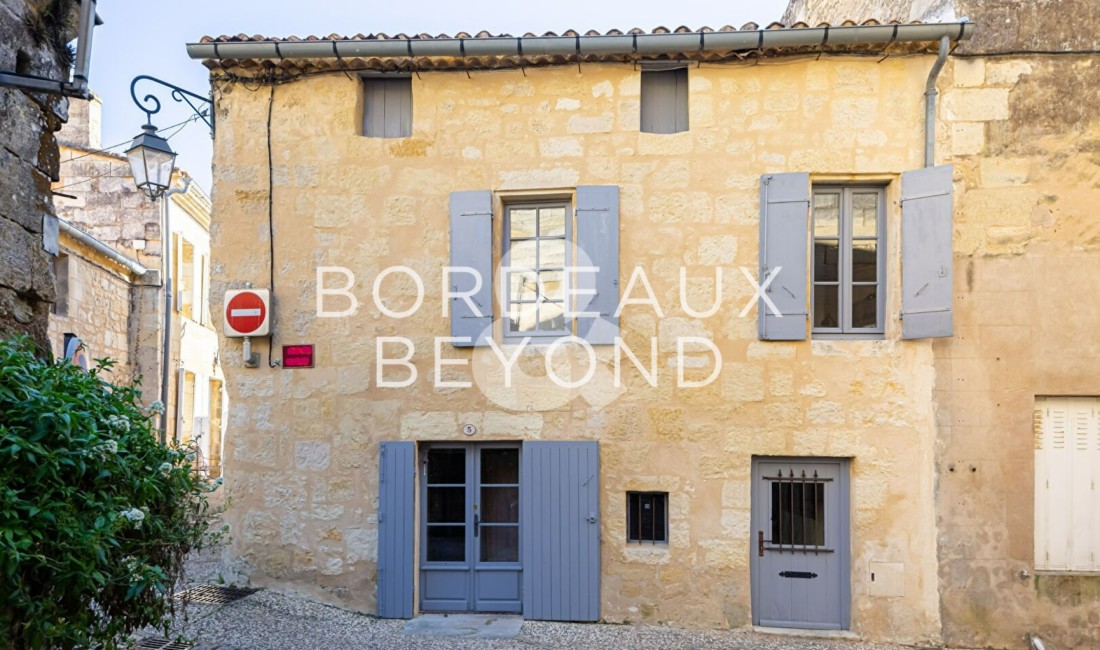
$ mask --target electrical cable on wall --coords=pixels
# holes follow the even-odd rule
[[[269,368],[274,368],[279,366],[281,362],[273,360],[273,351],[275,347],[275,338],[278,325],[275,308],[277,303],[275,288],[275,257],[273,211],[273,168],[272,145],[272,132],[271,125],[275,88],[276,84],[271,82],[266,123],[266,137],[268,172],[268,214],[269,236],[269,285],[271,301],[271,317],[272,321],[271,334],[269,341],[268,360]]]

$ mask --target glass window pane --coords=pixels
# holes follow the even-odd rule
[[[813,326],[817,328],[835,328],[840,327],[839,305],[839,296],[838,285],[814,285],[814,303]]]
[[[566,211],[564,207],[556,207],[552,208],[544,208],[540,210],[539,225],[540,230],[539,235],[542,237],[563,237],[565,234],[565,217]]]
[[[510,224],[510,237],[513,239],[536,237],[536,210],[533,208],[525,209],[512,209],[509,214]]]
[[[487,484],[518,484],[519,449],[481,449],[481,482]]]
[[[509,324],[510,332],[528,332],[535,331],[537,327],[537,303],[515,304],[510,305]]]
[[[813,197],[814,205],[813,211],[814,237],[839,237],[839,223],[840,197],[839,193],[815,193]]]
[[[480,530],[481,545],[480,562],[518,562],[518,526],[482,526]]]
[[[481,521],[487,523],[518,523],[518,505],[519,491],[517,487],[483,487],[481,491]]]
[[[566,248],[564,239],[553,239],[549,240],[539,240],[539,268],[563,268],[565,265],[565,252]]]
[[[878,202],[879,194],[875,193],[855,193],[852,197],[852,237],[875,237],[877,233]]]
[[[539,273],[539,279],[541,283],[540,292],[544,300],[562,300],[564,296],[564,271],[548,271]]]
[[[852,258],[852,281],[857,282],[877,282],[877,241],[870,240],[853,241]]]
[[[564,303],[552,303],[548,302],[540,305],[539,312],[539,330],[544,331],[556,331],[565,329],[564,308]]]
[[[536,269],[536,241],[532,240],[516,241],[511,243],[507,264],[510,268],[525,269]]]
[[[874,328],[878,327],[877,318],[878,311],[877,304],[877,285],[853,285],[852,290],[852,328]]]
[[[518,301],[535,301],[538,297],[536,278],[535,271],[517,271],[509,273],[509,280],[510,288],[509,295],[511,300]]]
[[[834,282],[838,281],[839,261],[839,240],[815,240],[814,245],[814,261],[813,280],[817,282]]]
[[[465,449],[431,449],[428,453],[428,461],[427,480],[429,484],[465,484]]]
[[[466,529],[465,525],[459,526],[443,525],[445,526],[427,526],[427,561],[465,561],[465,537]]]
[[[427,487],[428,504],[427,521],[431,523],[459,523],[464,522],[466,513],[465,498],[466,487]]]

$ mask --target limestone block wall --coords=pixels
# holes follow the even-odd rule
[[[64,333],[74,333],[85,343],[90,363],[94,359],[109,357],[117,362],[106,378],[114,383],[128,383],[135,375],[132,360],[134,349],[130,341],[131,319],[134,314],[131,278],[108,259],[76,241],[63,236],[60,263],[68,267],[58,275],[67,279],[60,288],[57,307],[49,322],[49,338],[52,351],[56,358],[64,357]]]
[[[0,336],[29,333],[44,354],[49,348],[47,337],[48,314],[54,294],[50,255],[43,250],[42,223],[44,215],[53,215],[49,183],[58,177],[58,152],[54,134],[67,117],[68,102],[65,98],[0,87],[0,113],[3,117],[3,126],[0,130]],[[24,15],[36,9],[22,0],[1,0],[0,5],[0,69],[59,79],[63,68],[56,50],[35,36],[28,28]],[[65,30],[46,19],[48,30]],[[73,35],[59,40],[66,43]]]
[[[255,341],[261,368],[242,368],[239,340],[221,339],[231,409],[226,454],[234,558],[255,583],[301,591],[334,603],[368,611],[374,609],[378,441],[462,439],[461,425],[476,424],[479,440],[597,439],[601,442],[603,615],[607,620],[738,627],[749,623],[750,461],[754,454],[852,457],[852,629],[869,639],[933,644],[940,631],[933,497],[935,441],[933,352],[931,342],[899,340],[898,173],[921,166],[922,93],[929,57],[900,59],[829,59],[690,69],[690,131],[672,135],[639,134],[639,72],[627,65],[589,65],[473,73],[423,73],[413,78],[413,137],[389,140],[359,137],[360,85],[340,73],[275,86],[271,120],[272,167],[268,170],[266,126],[270,88],[219,82],[214,195],[212,310],[219,327],[224,289],[268,285],[270,264],[275,265],[276,343],[315,343],[316,369],[269,368],[266,344]],[[457,190],[531,191],[568,190],[582,183],[620,186],[622,287],[634,266],[644,268],[665,314],[635,304],[623,310],[622,337],[647,361],[649,338],[657,338],[659,385],[652,389],[628,366],[625,393],[605,403],[597,393],[529,408],[493,402],[477,389],[433,388],[433,337],[450,335],[441,311],[440,273],[448,258],[448,194]],[[888,181],[888,329],[884,341],[758,342],[754,309],[741,319],[738,313],[754,292],[737,267],[757,268],[759,176],[782,171],[810,171],[818,178]],[[625,543],[625,490],[669,490],[671,540],[666,548],[639,548]],[[400,264],[416,270],[427,288],[423,307],[403,321],[385,317],[370,299],[373,280],[384,267]],[[724,356],[721,377],[704,389],[677,388],[674,364],[676,335],[696,335],[711,339]],[[343,266],[355,273],[359,311],[349,318],[316,318],[316,267]],[[380,388],[375,370],[375,340],[396,335],[413,339],[419,380],[405,389]],[[697,310],[715,295],[715,266],[724,271],[723,308],[711,318],[691,318],[679,305],[679,267],[686,267],[690,300]],[[902,563],[901,596],[871,596],[869,565],[878,561]],[[448,378],[468,378],[490,353],[443,347],[443,357],[472,360],[470,367],[447,367]],[[394,310],[411,304],[412,284],[387,281],[381,296]],[[689,349],[689,378],[710,373],[708,356]],[[537,374],[542,358],[535,353],[520,364]],[[274,184],[272,222],[268,222],[268,173]],[[268,256],[269,232],[274,231],[274,261]]]
[[[61,160],[60,165],[62,182],[58,184],[58,191],[76,198],[57,196],[55,200],[58,216],[149,268],[159,269],[162,265],[161,201],[153,202],[135,186],[128,163],[123,156],[104,152],[92,152],[88,148],[64,145],[60,149]],[[66,129],[63,133],[75,140],[72,130]]]
[[[954,154],[956,177],[956,337],[937,342],[935,349],[937,422],[941,445],[937,451],[937,504],[944,639],[955,646],[1025,648],[1027,633],[1038,633],[1052,648],[1091,648],[1100,644],[1100,623],[1095,616],[1100,595],[1100,577],[1034,572],[1034,446],[1032,412],[1036,396],[1100,395],[1100,375],[1095,371],[1100,349],[1094,334],[1100,326],[1100,314],[1092,305],[1100,291],[1100,224],[1094,211],[1100,200],[1100,162],[1095,153],[1100,137],[1100,73],[1092,56],[1006,56],[955,60],[944,80],[941,144]]]

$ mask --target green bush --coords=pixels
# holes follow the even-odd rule
[[[99,377],[112,362],[102,360],[87,374],[72,364],[48,362],[35,357],[30,339],[0,340],[0,640],[0,648],[24,649],[89,647],[118,648],[134,629],[153,624],[166,630],[173,611],[173,587],[180,575],[185,554],[206,544],[211,515],[205,494],[221,484],[204,479],[192,469],[193,448],[160,445],[152,420],[164,407],[158,402],[144,409],[136,387],[110,385]]]

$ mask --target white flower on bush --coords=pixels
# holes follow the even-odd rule
[[[156,400],[147,407],[147,411],[151,414],[158,415],[165,413],[165,407],[162,401]]]
[[[118,445],[117,441],[113,440],[108,440],[100,444],[100,448],[104,451],[109,454],[116,454],[118,451]]]
[[[159,466],[158,471],[159,471],[166,476],[170,475],[173,468],[172,463],[164,462]]]
[[[131,425],[130,421],[125,417],[117,415],[112,415],[107,418],[106,424],[109,430],[117,435],[123,435],[129,432]]]
[[[140,528],[142,523],[146,516],[142,510],[135,508],[131,508],[120,512],[121,516],[131,522],[134,528],[136,529]]]
[[[207,492],[212,492],[214,491],[223,484],[223,478],[219,476],[215,479],[207,483],[205,488]]]
[[[185,454],[185,458],[188,462],[192,462],[196,459],[196,455],[194,452],[190,452]]]

